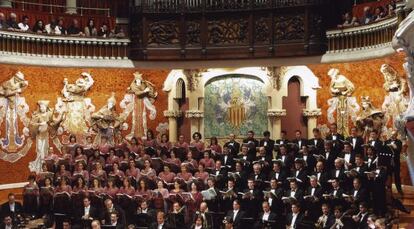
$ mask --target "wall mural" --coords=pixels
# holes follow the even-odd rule
[[[205,110],[204,117],[205,128],[204,133],[206,138],[213,136],[222,137],[228,136],[231,132],[237,135],[244,134],[249,130],[253,130],[260,135],[260,134],[267,129],[267,115],[267,98],[263,92],[264,83],[257,79],[243,75],[227,75],[211,82],[206,85],[205,90],[205,95],[204,106]]]

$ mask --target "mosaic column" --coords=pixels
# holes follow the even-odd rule
[[[307,118],[307,132],[308,130],[307,136],[313,136],[313,129],[317,127],[317,119],[321,114],[321,110],[319,109],[303,109],[303,116]]]
[[[178,138],[177,134],[178,132],[177,119],[178,118],[182,116],[182,112],[177,110],[166,110],[165,112],[164,110],[164,115],[167,119],[168,117],[169,129],[169,138],[170,142],[174,143],[177,142]]]
[[[191,127],[191,134],[195,133],[193,132],[198,132],[203,133],[203,125],[204,112],[199,110],[189,110],[187,111],[186,112],[185,117],[190,119]]]

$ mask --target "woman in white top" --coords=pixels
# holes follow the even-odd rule
[[[28,16],[23,16],[23,18],[22,22],[19,23],[18,26],[20,30],[20,31],[25,32],[30,30],[30,28],[28,24],[29,23],[29,19]]]

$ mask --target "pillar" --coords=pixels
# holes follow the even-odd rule
[[[281,126],[281,117],[286,116],[286,110],[284,109],[269,109],[267,113],[269,126],[269,130],[271,133],[271,138],[275,139],[279,139],[280,138]]]
[[[165,112],[164,110],[164,115],[167,119],[168,117],[169,131],[169,141],[172,143],[176,143],[178,139],[177,132],[178,134],[177,118],[181,117],[182,113],[181,111],[175,110],[166,110]]]
[[[0,7],[12,8],[12,2],[9,0],[0,0]]]
[[[191,127],[191,134],[193,134],[195,132],[199,132],[204,136],[202,127],[203,126],[199,123],[202,122],[204,116],[204,112],[199,110],[190,110],[186,111],[186,118],[188,118],[190,119]]]
[[[66,0],[66,13],[69,14],[77,14],[77,8],[76,10],[77,4],[76,0]]]
[[[319,109],[304,109],[303,112],[303,116],[307,118],[307,134],[308,138],[312,138],[310,137],[313,136],[313,129],[317,127],[317,119],[321,114],[321,110]]]

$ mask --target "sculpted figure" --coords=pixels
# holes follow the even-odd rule
[[[406,90],[406,80],[402,78],[398,77],[398,75],[395,69],[387,64],[383,64],[380,70],[384,77],[385,81],[383,85],[384,89],[388,92],[400,92],[401,94],[405,92]]]
[[[69,84],[67,78],[64,78],[64,86],[62,90],[62,93],[65,99],[65,101],[72,101],[81,98],[82,100],[86,93],[92,85],[93,85],[94,81],[91,75],[85,72],[83,72],[82,74],[81,72],[81,77],[76,80],[74,84]]]
[[[355,89],[355,88],[352,82],[344,76],[339,74],[339,70],[334,68],[333,68],[328,71],[328,75],[331,77],[330,90],[330,91],[333,96],[341,96],[339,95],[347,96],[351,96]]]
[[[28,86],[28,82],[24,78],[24,74],[18,70],[12,78],[2,83],[0,87],[0,96],[7,98],[9,102],[11,102],[10,106],[11,105],[13,105],[15,101],[15,96],[21,93]]]
[[[374,130],[378,131],[380,134],[385,123],[384,114],[383,112],[375,108],[372,104],[371,100],[369,96],[363,96],[361,97],[362,101],[361,103],[362,109],[357,119],[356,124],[358,130],[362,133],[364,137],[368,137],[370,132]]]
[[[123,122],[123,118],[118,115],[115,108],[116,102],[115,95],[113,92],[112,95],[107,101],[107,104],[98,111],[92,114],[91,118],[92,120],[92,126],[97,133],[98,133],[95,139],[95,144],[100,144],[103,136],[107,137],[109,143],[112,144],[114,143],[114,135],[119,134],[119,130]]]
[[[47,156],[49,148],[49,138],[50,134],[49,133],[52,129],[55,131],[61,119],[59,118],[55,120],[53,117],[53,111],[49,107],[49,101],[45,100],[41,100],[37,102],[38,108],[34,113],[33,111],[32,117],[29,123],[29,132],[32,137],[36,139],[36,150],[37,156],[34,162],[30,162],[29,167],[31,171],[39,172],[46,156]]]
[[[144,136],[147,131],[147,112],[149,112],[149,119],[154,120],[156,116],[156,109],[153,104],[158,94],[154,85],[150,82],[142,79],[142,74],[137,71],[134,75],[134,79],[131,83],[127,90],[127,93],[121,103],[121,107],[125,109],[125,115],[127,116],[132,112],[132,119],[131,132],[125,138],[130,139],[133,137],[140,137]]]

